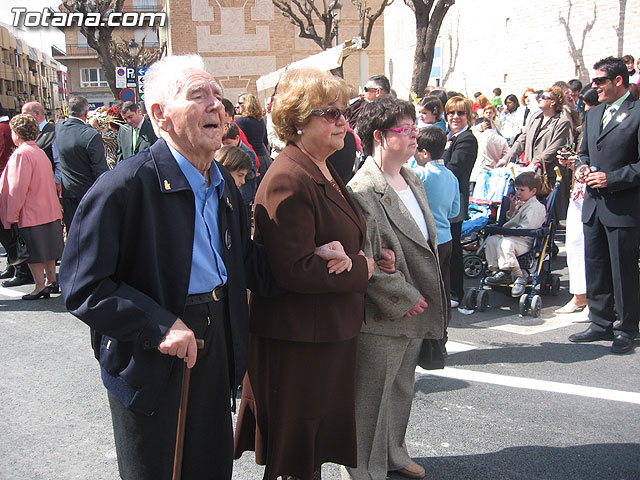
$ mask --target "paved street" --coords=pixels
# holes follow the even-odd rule
[[[634,353],[620,356],[610,355],[608,342],[578,345],[567,342],[568,335],[586,328],[583,313],[554,317],[553,310],[568,301],[566,270],[562,253],[554,265],[562,276],[562,291],[558,297],[544,297],[542,318],[519,317],[517,301],[492,291],[489,311],[466,316],[456,312],[450,329],[449,355],[446,370],[432,372],[416,371],[416,394],[407,439],[410,454],[427,469],[429,479],[581,479],[639,480],[640,476],[640,347]],[[109,480],[118,478],[106,394],[100,382],[98,367],[89,345],[88,328],[65,311],[60,297],[32,302],[22,301],[19,296],[31,290],[31,286],[0,290],[0,422],[3,429],[0,444],[0,479],[51,480]],[[234,479],[260,479],[262,470],[254,464],[253,455],[245,454],[235,465]],[[324,479],[340,479],[338,466],[326,465]]]

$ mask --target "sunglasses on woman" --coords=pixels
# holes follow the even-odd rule
[[[315,109],[311,111],[311,115],[323,117],[326,120],[334,124],[341,116],[346,117],[347,108],[342,110],[336,107],[328,107],[323,109]]]
[[[450,111],[446,113],[448,117],[449,116],[453,116],[456,114],[460,117],[462,117],[466,115],[466,112],[464,111]]]

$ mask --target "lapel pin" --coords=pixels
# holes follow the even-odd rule
[[[231,236],[228,230],[226,230],[225,233],[225,244],[228,250],[231,250],[232,241],[231,240]]]
[[[231,208],[229,209],[233,210],[233,207],[229,198],[230,197],[226,197],[226,201],[228,208]]]
[[[385,198],[385,203],[388,203],[386,204],[391,205],[391,203],[392,203],[390,198],[388,197]]]
[[[627,117],[627,113],[625,112],[618,115],[618,117],[616,119],[618,123],[620,123]]]
[[[168,191],[169,190],[171,190],[171,186],[169,182],[165,178],[164,183],[164,189]]]

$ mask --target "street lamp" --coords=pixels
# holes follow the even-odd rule
[[[136,103],[139,103],[139,93],[138,82],[137,61],[137,57],[140,51],[141,47],[133,38],[128,45],[129,54],[133,58],[135,79],[135,83]]]
[[[339,44],[338,33],[338,24],[340,20],[341,10],[343,6],[338,0],[334,0],[329,4],[329,8],[332,12],[333,32],[335,36],[336,46],[340,45]]]

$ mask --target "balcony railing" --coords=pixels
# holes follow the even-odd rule
[[[69,44],[64,45],[53,45],[54,49],[54,57],[67,56],[65,57],[82,56],[90,56],[97,57],[97,52],[92,48],[87,45]],[[156,49],[160,47],[159,42],[145,42],[144,47],[151,49]],[[57,50],[61,53],[56,53]]]

